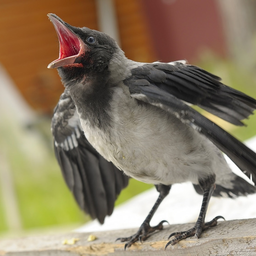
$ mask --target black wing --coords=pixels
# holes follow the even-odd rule
[[[144,65],[132,70],[132,77],[128,80],[136,85],[140,85],[141,82],[147,83],[144,85],[154,85],[181,100],[196,105],[217,116],[235,125],[244,125],[241,121],[253,113],[256,106],[256,100],[243,93],[227,86],[221,83],[220,78],[196,66],[188,65],[183,62],[175,62],[171,63],[156,63]]]
[[[129,87],[129,89],[132,97],[156,106],[168,111],[173,114],[183,122],[191,126],[200,133],[204,135],[232,159],[237,166],[255,183],[256,179],[256,154],[242,143],[214,123],[186,104],[183,101],[197,105],[231,123],[238,125],[244,125],[241,121],[250,115],[256,107],[256,100],[236,90],[226,86],[221,83],[219,78],[197,67],[179,62],[174,62],[170,64],[156,63],[143,65],[131,70],[132,75],[123,82]]]
[[[52,121],[52,132],[54,139],[54,146],[55,154],[61,169],[64,178],[69,188],[72,192],[76,201],[82,210],[89,214],[93,219],[97,218],[100,223],[104,223],[105,216],[112,214],[115,201],[122,189],[128,185],[128,178],[110,162],[106,161],[91,145],[87,140],[82,130],[79,118],[76,109],[72,100],[68,93],[64,92],[61,96],[59,102],[54,111],[54,115]]]

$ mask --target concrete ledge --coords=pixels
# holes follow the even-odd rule
[[[137,243],[124,252],[124,244],[119,242],[115,242],[116,238],[131,235],[135,233],[137,229],[122,230],[105,232],[79,233],[71,232],[71,233],[49,236],[28,237],[16,239],[12,239],[0,240],[0,255],[11,256],[50,256],[61,255],[65,256],[116,255],[162,255],[173,255],[177,256],[182,255],[200,256],[213,255],[256,255],[256,219],[248,219],[246,220],[220,221],[218,225],[203,233],[200,239],[193,237],[180,242],[176,246],[171,246],[164,250],[167,238],[172,232],[185,230],[193,226],[193,224],[184,224],[167,226],[161,231],[152,236],[143,243]],[[94,235],[97,239],[93,241],[88,241],[89,235]]]

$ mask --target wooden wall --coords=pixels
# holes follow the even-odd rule
[[[150,32],[150,28],[148,27],[147,20],[140,1],[136,0],[128,0],[130,1],[122,0],[116,0],[116,12],[118,20],[120,37],[121,39],[121,47],[125,52],[126,56],[133,60],[145,62],[151,62],[156,60],[156,56],[151,37]]]
[[[46,16],[50,12],[55,13],[67,22],[75,26],[85,26],[98,30],[96,0],[40,0],[36,1],[32,0],[1,0],[0,5],[0,62],[5,68],[24,97],[31,107],[38,112],[51,114],[54,107],[63,89],[56,70],[49,70],[46,68],[49,63],[58,57],[58,43],[56,33],[51,23]],[[119,25],[122,48],[126,53],[128,57],[142,61],[152,61],[154,58],[154,52],[151,46],[149,36],[144,18],[140,13],[140,8],[139,1],[135,0],[123,1],[125,0],[116,0],[115,2]]]
[[[51,114],[54,107],[63,89],[56,70],[48,70],[46,65],[58,57],[58,43],[56,33],[51,23],[46,16],[49,12],[55,13],[68,23],[75,26],[86,26],[98,30],[96,0],[0,0],[0,62],[5,68],[30,106],[38,112]],[[202,49],[211,49],[222,56],[226,56],[226,47],[220,15],[215,0],[195,0],[189,4],[185,1],[132,0],[114,0],[118,22],[121,46],[127,57],[137,61],[148,62],[157,60],[166,61],[181,59],[193,60]]]
[[[58,77],[56,70],[48,70],[46,67],[52,60],[58,57],[58,43],[55,30],[46,15],[50,12],[55,13],[64,19],[75,25],[84,24],[97,29],[97,20],[95,15],[96,9],[94,0],[89,1],[77,0],[72,1],[66,0],[46,0],[42,1],[26,0],[6,0],[5,2],[1,1],[0,8],[0,61],[7,71],[28,103],[36,110],[43,113],[52,112],[52,108],[56,103],[60,93],[63,89]]]

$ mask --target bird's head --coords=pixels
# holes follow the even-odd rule
[[[48,68],[58,68],[59,73],[63,80],[64,84],[72,80],[84,80],[88,75],[89,77],[102,72],[106,72],[110,61],[113,55],[119,48],[114,39],[113,39],[104,33],[84,27],[82,28],[78,28],[70,25],[62,20],[56,14],[47,14],[53,24],[57,33],[59,41],[59,57],[48,65]]]

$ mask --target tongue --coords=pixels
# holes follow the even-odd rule
[[[49,17],[54,26],[58,36],[59,42],[59,58],[55,60],[48,65],[48,68],[56,68],[69,65],[75,64],[75,62],[76,58],[80,55],[83,47],[82,46],[81,40],[60,18],[53,14],[48,14]]]
[[[57,34],[58,34],[59,42],[59,59],[61,59],[78,54],[80,49],[80,43],[77,37],[65,27],[61,24],[63,26],[55,26]]]

